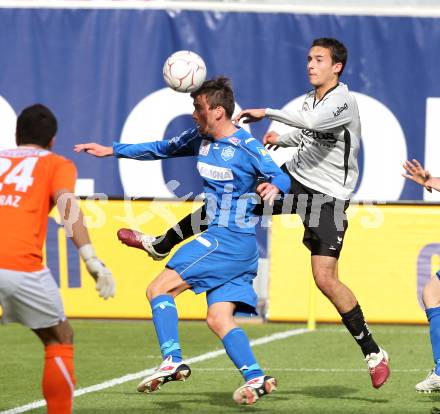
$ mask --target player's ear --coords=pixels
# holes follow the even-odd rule
[[[334,69],[334,73],[339,76],[340,73],[342,69],[342,63],[340,62],[338,62],[333,65]]]
[[[225,109],[221,106],[217,106],[215,110],[216,110],[216,119],[219,120],[225,115]]]

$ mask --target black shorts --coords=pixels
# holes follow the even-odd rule
[[[303,239],[304,245],[310,250],[312,255],[319,255],[339,258],[342,249],[345,232],[348,226],[346,211],[349,205],[349,200],[343,200],[335,198],[312,189],[304,185],[289,174],[291,181],[290,193],[283,196],[281,200],[276,200],[273,207],[258,205],[254,212],[260,215],[298,214],[301,218],[305,229]],[[287,173],[285,168],[282,169]]]

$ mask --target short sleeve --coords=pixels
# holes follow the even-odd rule
[[[53,172],[52,182],[51,189],[51,194],[54,195],[61,190],[67,190],[68,192],[75,193],[75,186],[77,175],[77,170],[73,162],[64,158],[60,157],[57,161],[54,167]]]

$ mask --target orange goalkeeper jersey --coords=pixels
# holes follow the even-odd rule
[[[76,169],[72,161],[47,150],[23,146],[15,149],[0,150],[0,268],[31,272],[43,269],[43,256],[42,252],[47,230],[48,216],[54,204],[53,196],[60,190],[66,190],[73,193],[76,179]]]

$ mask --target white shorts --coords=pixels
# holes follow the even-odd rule
[[[51,327],[66,319],[62,302],[58,287],[53,278],[48,268],[37,272],[29,272],[15,271],[4,269],[0,269],[0,303],[3,313],[3,323],[18,322],[32,329],[37,329]]]

